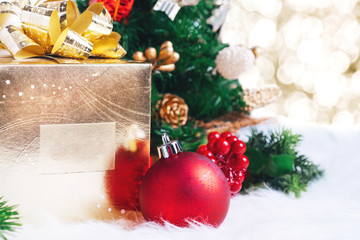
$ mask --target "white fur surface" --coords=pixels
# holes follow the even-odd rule
[[[108,240],[147,239],[161,240],[169,239],[173,240],[182,239],[290,239],[308,240],[313,239],[352,239],[360,239],[360,135],[360,127],[350,127],[346,129],[336,129],[330,126],[322,126],[314,124],[290,123],[286,120],[280,120],[281,125],[290,125],[294,132],[303,134],[304,138],[299,150],[321,166],[325,171],[325,176],[311,185],[305,193],[298,199],[270,189],[258,189],[247,195],[240,195],[232,198],[228,215],[223,224],[217,229],[205,226],[194,226],[190,228],[178,228],[170,225],[162,226],[151,223],[136,224],[125,220],[114,222],[86,222],[79,224],[66,225],[49,216],[47,221],[40,226],[25,225],[15,234],[8,236],[10,240],[20,239],[25,240],[43,240],[47,239],[58,240],[87,240],[104,239]],[[257,128],[266,129],[280,127],[271,123],[263,123]],[[247,133],[248,129],[243,129],[240,133],[242,137]]]

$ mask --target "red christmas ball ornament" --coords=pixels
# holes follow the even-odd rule
[[[246,146],[244,142],[240,140],[229,132],[225,132],[220,135],[218,132],[211,132],[208,136],[208,145],[202,145],[199,147],[197,152],[202,155],[208,157],[212,161],[218,165],[225,175],[229,185],[231,193],[236,193],[240,191],[242,186],[242,182],[246,179],[246,171],[249,165],[249,160],[244,154],[246,150]]]
[[[158,147],[158,151],[160,159],[150,168],[143,179],[140,191],[140,208],[146,220],[154,221],[162,223],[164,220],[178,226],[188,226],[188,221],[194,220],[206,224],[214,226],[218,226],[222,223],[226,216],[228,211],[230,200],[230,191],[229,186],[224,174],[218,166],[207,158],[199,154],[191,152],[182,152],[179,142],[170,140],[166,133],[162,136],[164,145]]]

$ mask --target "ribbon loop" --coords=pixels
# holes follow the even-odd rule
[[[30,5],[28,0],[0,0],[0,41],[3,45],[12,55],[16,59],[21,59],[31,57],[40,56],[49,53],[59,56],[70,58],[85,59],[91,56],[106,58],[121,58],[127,53],[118,42],[120,39],[120,34],[112,32],[113,26],[113,21],[109,13],[101,2],[90,5],[84,13],[80,15],[76,3],[70,0],[60,1],[48,1],[39,0],[34,6]]]

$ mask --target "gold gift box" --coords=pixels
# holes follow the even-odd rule
[[[6,50],[0,50],[0,194],[5,196],[12,204],[17,204],[23,222],[41,223],[49,214],[64,220],[76,221],[88,219],[116,219],[124,215],[124,210],[111,204],[106,193],[104,181],[105,172],[115,169],[115,153],[120,148],[129,149],[134,147],[134,139],[146,146],[138,151],[145,151],[149,157],[150,117],[150,88],[151,64],[130,63],[115,59],[88,59],[84,61],[60,58],[56,60],[44,58],[14,60]],[[149,164],[148,160],[140,164]]]

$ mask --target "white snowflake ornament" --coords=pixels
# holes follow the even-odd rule
[[[225,78],[230,80],[237,79],[242,73],[246,71],[254,64],[255,58],[254,54],[251,49],[249,49],[243,46],[230,46],[225,48],[219,52],[217,56],[215,61],[216,65],[216,70]]]

